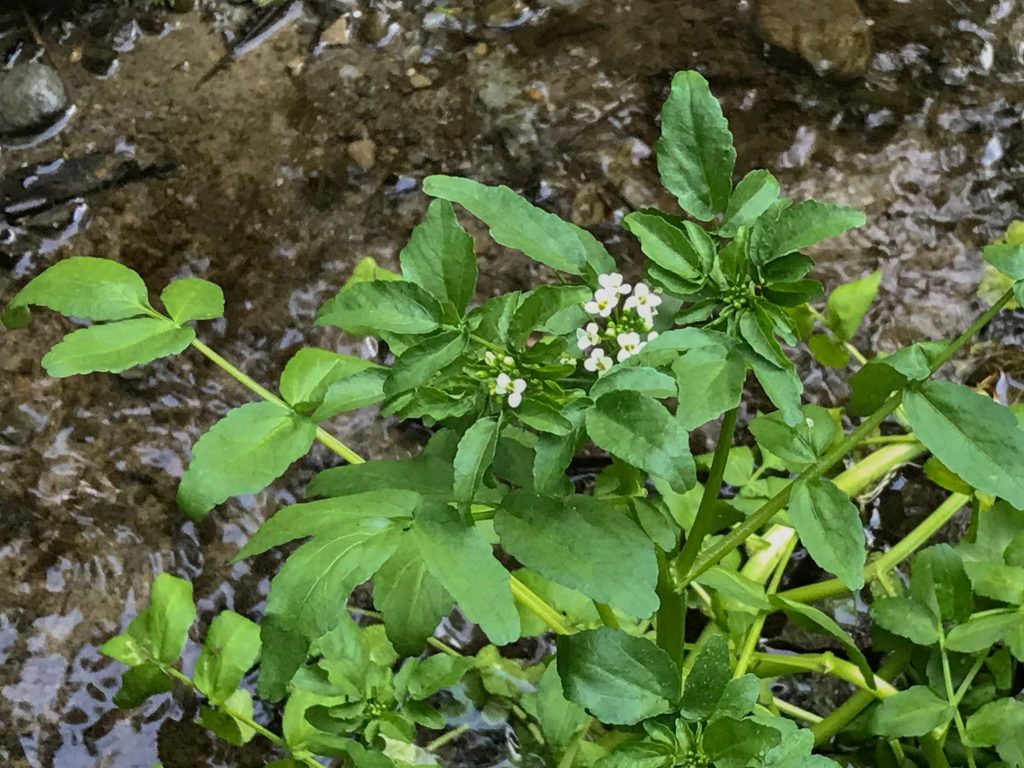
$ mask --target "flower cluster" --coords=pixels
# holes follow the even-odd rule
[[[526,380],[519,376],[519,371],[513,358],[508,355],[500,356],[489,350],[484,353],[484,360],[490,375],[495,375],[490,384],[490,391],[492,395],[506,398],[507,405],[511,408],[517,408],[522,402],[527,386]]]
[[[594,293],[593,299],[584,304],[584,309],[590,314],[607,320],[604,327],[596,321],[591,321],[583,328],[577,330],[577,345],[582,352],[590,352],[584,363],[585,369],[600,375],[608,371],[616,361],[621,362],[640,352],[647,343],[658,335],[653,329],[653,320],[662,299],[641,281],[634,286],[624,282],[621,273],[601,274],[598,279],[600,287]],[[607,351],[606,347],[612,348],[614,356]],[[620,309],[620,300],[625,297]]]

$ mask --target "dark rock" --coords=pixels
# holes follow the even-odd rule
[[[55,70],[41,63],[31,62],[14,67],[10,72],[0,76],[0,135],[20,135],[44,128],[65,110],[69,101],[63,83]]]
[[[856,0],[759,0],[757,10],[758,34],[766,42],[803,58],[820,74],[830,74],[845,78],[855,78],[864,74],[872,57],[872,39],[870,26]]]

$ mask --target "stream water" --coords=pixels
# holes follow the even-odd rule
[[[286,358],[305,343],[371,356],[374,351],[333,331],[312,328],[313,314],[363,255],[390,265],[427,202],[417,186],[424,175],[444,171],[507,184],[591,230],[610,245],[627,271],[639,262],[615,222],[631,208],[672,204],[660,190],[651,148],[657,136],[657,113],[673,71],[696,66],[707,75],[733,124],[741,172],[757,166],[775,169],[786,193],[855,205],[868,211],[869,226],[819,252],[819,275],[829,286],[882,267],[882,292],[859,342],[869,349],[955,333],[978,308],[979,248],[1021,214],[1024,81],[1024,8],[1019,0],[862,0],[872,42],[865,72],[843,80],[818,75],[800,56],[767,47],[756,32],[756,9],[745,0],[469,0],[456,6],[424,0],[339,0],[292,4],[282,21],[231,61],[223,54],[257,16],[252,7],[211,0],[180,15],[119,2],[27,3],[46,51],[76,105],[64,128],[42,142],[10,142],[0,150],[0,198],[63,168],[71,180],[29,214],[9,208],[0,222],[0,297],[5,301],[31,276],[66,254],[109,256],[130,264],[156,289],[174,277],[200,274],[225,286],[227,318],[202,328],[203,338],[259,380],[272,383]],[[38,360],[65,329],[64,321],[40,311],[29,330],[0,336],[0,712],[0,764],[16,767],[146,768],[150,766],[261,765],[262,748],[220,752],[187,723],[195,703],[164,697],[139,712],[121,713],[111,704],[119,669],[95,650],[133,615],[154,574],[166,569],[193,579],[203,621],[221,608],[258,611],[276,558],[230,565],[238,546],[274,508],[299,498],[306,479],[335,459],[317,449],[264,494],[230,502],[199,525],[184,522],[173,501],[192,441],[247,394],[202,359],[188,354],[127,373],[55,381],[44,376]],[[411,455],[423,436],[367,413],[337,418],[332,430],[369,457]],[[482,295],[531,285],[534,271],[524,258],[496,249],[477,228]],[[0,55],[12,61],[42,54],[16,2],[0,7]],[[506,760],[504,730],[463,740],[450,765],[495,766]],[[815,370],[807,383],[823,403],[846,395],[836,377]],[[888,515],[899,527],[919,504],[898,488],[887,495]],[[842,12],[808,34],[824,44],[845,39]]]

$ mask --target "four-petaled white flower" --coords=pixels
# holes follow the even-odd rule
[[[619,273],[610,273],[598,275],[598,282],[602,288],[623,295],[630,293],[632,287],[627,283],[623,283],[623,276]]]
[[[584,362],[584,368],[589,371],[598,373],[599,376],[608,371],[613,366],[613,361],[611,357],[606,354],[602,347],[597,347],[592,350],[590,355]]]
[[[521,378],[512,379],[508,374],[503,372],[498,375],[495,381],[495,393],[499,395],[503,395],[507,396],[507,404],[512,408],[516,408],[521,404],[527,385],[525,380]]]
[[[581,351],[585,351],[590,348],[599,344],[601,337],[600,329],[597,323],[591,321],[585,328],[577,329],[577,340],[578,346]]]
[[[634,331],[629,333],[621,333],[617,336],[617,340],[620,350],[617,355],[618,362],[622,362],[636,354],[646,345],[646,341],[641,341],[640,335]]]
[[[657,314],[656,309],[662,302],[662,298],[650,290],[646,284],[641,282],[636,284],[632,295],[626,301],[624,307],[627,309],[635,309],[638,315],[648,320]]]
[[[596,315],[603,317],[609,317],[612,313],[618,303],[620,294],[615,288],[601,288],[594,292],[594,298],[585,304],[584,308],[589,314]]]

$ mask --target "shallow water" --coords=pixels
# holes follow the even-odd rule
[[[310,324],[315,310],[365,254],[390,265],[426,203],[417,182],[431,172],[459,173],[516,187],[607,240],[627,270],[636,266],[636,252],[621,236],[615,222],[631,208],[672,203],[660,190],[650,148],[657,136],[656,116],[672,71],[696,66],[708,75],[736,132],[740,171],[763,165],[776,170],[786,193],[857,205],[868,211],[870,226],[820,251],[820,275],[829,285],[883,267],[882,295],[861,341],[876,348],[956,332],[977,309],[978,247],[1020,215],[1024,9],[1009,0],[864,0],[876,48],[866,76],[846,83],[821,78],[794,57],[767,50],[753,32],[753,11],[745,0],[620,0],[464,3],[456,13],[441,12],[442,3],[352,1],[301,5],[270,36],[199,84],[224,57],[223,31],[236,38],[249,16],[245,8],[210,2],[204,11],[174,16],[107,2],[36,14],[48,49],[73,92],[76,111],[60,134],[30,147],[0,151],[0,178],[27,165],[97,153],[162,170],[0,225],[0,296],[6,300],[25,280],[56,259],[72,253],[116,257],[137,269],[155,290],[178,275],[199,274],[225,286],[228,317],[201,329],[203,338],[260,380],[272,383],[286,358],[304,343],[370,355],[359,343]],[[195,579],[202,620],[223,607],[258,610],[275,556],[231,566],[237,546],[271,510],[298,497],[311,473],[334,459],[317,450],[264,494],[229,503],[200,525],[184,523],[172,500],[194,438],[247,394],[200,358],[187,355],[121,375],[51,381],[40,371],[39,358],[65,327],[61,320],[39,312],[30,331],[0,334],[0,580],[0,764],[15,766],[142,768],[153,765],[259,764],[259,750],[216,753],[186,724],[194,702],[163,699],[140,713],[119,713],[111,704],[118,671],[95,648],[129,619],[155,573],[166,569]],[[336,419],[334,432],[371,458],[411,454],[423,435],[365,413]],[[482,295],[531,285],[534,267],[479,238]],[[347,13],[352,38],[345,46],[318,46],[322,19]],[[0,11],[0,52],[29,36],[17,15]],[[846,394],[833,375],[812,373],[808,384],[825,403]],[[492,762],[503,730],[474,765]]]

